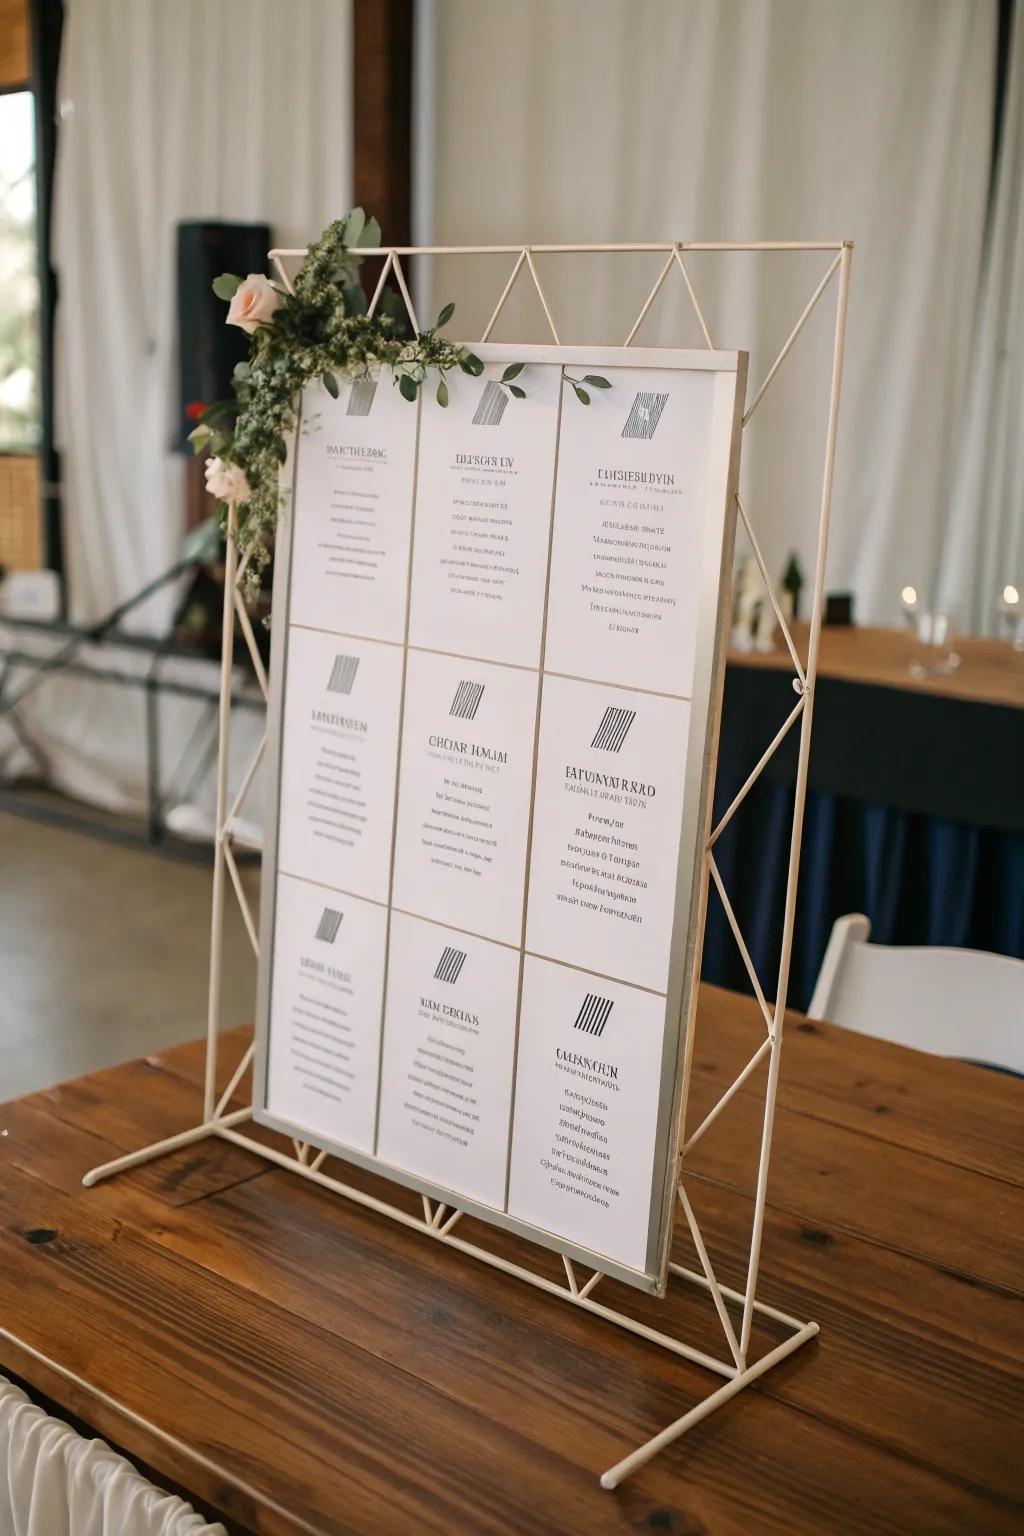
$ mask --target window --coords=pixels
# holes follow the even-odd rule
[[[39,343],[38,339],[39,289],[37,266],[37,221],[33,95],[28,89],[0,93],[0,453],[33,453],[40,444]]]

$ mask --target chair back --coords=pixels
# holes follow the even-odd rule
[[[935,1054],[969,1060],[1024,1074],[1024,961],[986,952],[939,947],[887,946],[869,944],[870,922],[863,914],[851,914],[836,921],[808,1011],[810,1019],[826,1019],[847,1028]]]

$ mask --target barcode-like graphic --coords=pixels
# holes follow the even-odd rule
[[[636,711],[620,708],[608,707],[605,712],[601,723],[591,743],[592,747],[617,753],[621,748],[636,716]]]
[[[435,979],[452,984],[456,982],[467,957],[466,952],[450,947],[445,947],[434,973]]]
[[[359,665],[359,657],[339,655],[335,657],[327,686],[328,690],[337,693],[347,695],[351,693]]]
[[[668,393],[638,392],[621,435],[625,438],[651,439],[654,435],[664,408],[669,398]]]
[[[585,998],[573,1027],[596,1036],[601,1036],[613,1007],[613,1000],[588,993]]]
[[[343,913],[325,906],[316,930],[315,939],[326,943],[333,944],[336,938],[343,919]]]
[[[450,709],[450,716],[474,720],[484,692],[485,685],[467,681],[461,681],[458,687]]]
[[[346,411],[347,416],[368,416],[372,408],[377,387],[377,381],[369,379],[358,379],[353,382]]]
[[[486,382],[478,407],[472,419],[473,424],[489,426],[499,424],[508,403],[508,396],[498,383],[491,380]]]

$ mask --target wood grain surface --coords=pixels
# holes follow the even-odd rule
[[[762,1299],[821,1324],[822,1335],[610,1494],[599,1490],[598,1473],[718,1384],[709,1374],[223,1142],[208,1140],[86,1191],[79,1182],[87,1167],[189,1125],[200,1112],[201,1047],[188,1045],[0,1108],[0,1365],[220,1512],[231,1529],[264,1533],[779,1533],[1018,1533],[1024,1528],[1023,1083],[791,1017],[786,1034],[764,1245]],[[690,1193],[721,1280],[742,1285],[760,1124],[756,1077],[709,1132],[696,1151]],[[757,1008],[744,997],[702,988],[691,1124],[695,1124],[761,1040]],[[604,1281],[597,1294],[718,1354],[722,1338],[708,1298],[680,1287],[664,1304]],[[560,1277],[558,1259],[465,1219],[459,1230]],[[415,1198],[351,1169],[351,1180],[416,1208]],[[225,1082],[247,1035],[224,1036],[221,1066]],[[754,1355],[782,1336],[756,1327]],[[684,1232],[677,1234],[676,1258],[694,1263]]]
[[[905,629],[851,626],[823,628],[819,650],[819,676],[1024,709],[1024,652],[1015,651],[1009,643],[979,636],[957,636],[952,644],[962,661],[950,675],[913,676],[911,663],[932,661],[940,654],[918,644]],[[791,660],[780,633],[775,635],[776,650],[766,654],[728,651],[728,664],[773,669],[790,669]],[[802,663],[806,663],[808,624],[799,622],[793,626],[794,641]]]

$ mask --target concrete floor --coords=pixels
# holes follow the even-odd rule
[[[0,813],[0,1101],[197,1037],[205,1032],[212,872],[202,868]],[[253,1018],[256,964],[233,895],[229,890],[224,954],[223,1017],[227,1025]],[[256,870],[246,869],[244,879],[255,914]]]

